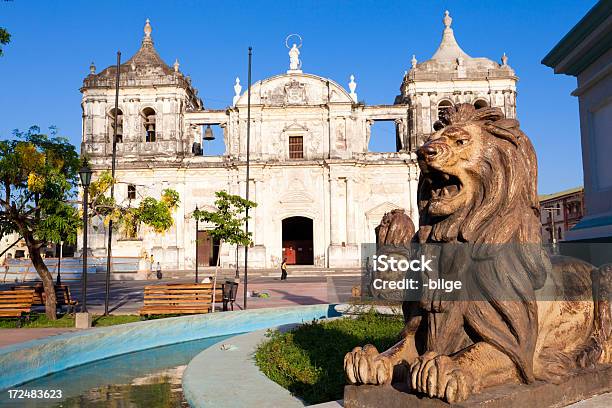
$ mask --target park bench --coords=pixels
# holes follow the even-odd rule
[[[170,284],[145,286],[144,293],[144,307],[139,311],[140,315],[184,314],[194,314],[207,313],[211,311],[213,306],[212,297],[213,283],[199,283],[197,284]],[[218,287],[215,292],[215,302],[221,302],[223,298],[223,291],[222,287]]]
[[[19,319],[19,325],[21,326],[24,315],[28,320],[34,295],[34,290],[30,288],[29,289],[17,290],[0,291],[0,317],[13,317]]]
[[[58,308],[66,307],[68,313],[74,313],[75,309],[79,302],[71,296],[69,285],[61,284],[59,285],[54,285],[56,297],[56,304]],[[42,283],[37,283],[34,287],[25,285],[12,287],[14,290],[34,289],[34,295],[32,303],[33,306],[45,306],[46,297]]]

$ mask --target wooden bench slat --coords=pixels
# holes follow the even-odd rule
[[[38,283],[34,286],[22,285],[14,286],[12,292],[17,293],[25,291],[34,291],[32,303],[33,306],[44,306],[46,302],[46,297],[42,283]],[[67,306],[75,306],[79,302],[71,298],[69,285],[61,284],[59,285],[54,285],[56,300],[56,304],[58,307]]]
[[[212,283],[205,284],[176,284],[154,285],[145,286],[144,291],[144,307],[138,312],[142,315],[165,314],[191,314],[206,313],[210,312],[213,306],[213,294],[215,298],[215,303],[222,301],[223,293],[223,287],[214,287]]]
[[[0,317],[14,317],[21,318],[24,313],[28,314],[31,310],[32,301],[34,296],[34,289],[22,289],[17,291],[10,290],[6,291],[0,291]]]

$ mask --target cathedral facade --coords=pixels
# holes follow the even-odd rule
[[[249,228],[253,235],[253,244],[249,250],[249,266],[263,268],[277,268],[284,257],[292,264],[334,268],[360,266],[361,244],[375,242],[375,228],[387,211],[403,208],[418,227],[417,188],[419,174],[415,151],[433,131],[433,125],[441,111],[456,103],[472,103],[477,107],[498,106],[510,117],[516,117],[516,77],[504,54],[500,64],[485,58],[472,58],[457,45],[447,11],[443,20],[445,28],[440,46],[431,59],[419,63],[413,55],[410,69],[401,81],[400,92],[392,104],[368,106],[358,101],[353,76],[346,89],[333,80],[302,71],[298,46],[291,47],[287,72],[253,83],[251,90],[249,164],[249,198],[258,204],[250,213]],[[158,197],[164,189],[171,188],[179,192],[181,204],[174,214],[174,226],[162,235],[142,226],[134,237],[121,232],[114,233],[113,256],[147,258],[152,255],[164,269],[194,269],[197,251],[200,265],[215,265],[218,256],[223,267],[232,267],[242,262],[244,251],[224,244],[220,249],[207,233],[212,226],[200,223],[198,232],[192,214],[195,209],[214,209],[215,192],[222,190],[245,196],[247,145],[247,93],[236,79],[233,105],[221,110],[206,109],[188,77],[181,72],[178,61],[169,67],[154,49],[151,25],[147,19],[141,47],[135,55],[120,66],[119,109],[115,111],[116,66],[111,66],[97,73],[93,63],[82,87],[83,129],[82,149],[90,158],[95,173],[110,169],[115,115],[117,120],[116,200],[124,204],[138,205],[140,199],[147,196]],[[396,150],[384,153],[368,151],[371,125],[377,121],[394,121],[396,132]],[[218,156],[202,155],[203,136],[207,138],[210,126],[219,126],[223,132],[225,152]],[[100,223],[89,231],[89,250],[100,257],[106,253],[107,229]]]

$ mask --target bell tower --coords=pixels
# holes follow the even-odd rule
[[[413,150],[423,143],[433,131],[433,125],[438,119],[442,111],[457,103],[471,103],[477,108],[486,107],[500,107],[508,118],[516,118],[516,83],[518,79],[514,71],[508,64],[508,58],[504,52],[500,64],[487,58],[470,56],[459,46],[451,26],[453,20],[448,11],[445,11],[443,19],[444,28],[440,45],[431,58],[423,62],[418,62],[417,57],[412,55],[410,70],[406,72],[400,87],[400,94],[396,98],[395,104],[409,104],[407,139],[403,144]]]
[[[120,65],[119,106],[116,113],[114,105],[115,95],[116,66],[110,66],[98,73],[94,64],[90,65],[90,73],[84,80],[81,88],[82,98],[83,121],[82,150],[90,156],[94,164],[105,164],[110,161],[115,114],[117,118],[117,163],[140,161],[175,161],[191,152],[192,135],[184,129],[182,124],[184,112],[202,108],[202,102],[197,96],[197,90],[191,85],[191,79],[180,71],[178,59],[171,68],[161,58],[154,47],[151,22],[147,19],[144,28],[144,35],[139,49],[130,59]]]

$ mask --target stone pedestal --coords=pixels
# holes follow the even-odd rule
[[[560,384],[552,384],[539,381],[529,385],[512,384],[489,388],[483,392],[473,396],[463,402],[455,404],[449,404],[437,399],[431,399],[426,396],[410,394],[406,386],[395,384],[391,386],[346,386],[344,393],[344,408],[376,408],[380,407],[391,408],[447,408],[451,407],[462,408],[529,408],[562,407],[603,393],[612,392],[612,365],[599,366],[596,370],[585,370],[570,376]]]
[[[75,327],[78,329],[84,329],[91,328],[92,326],[92,315],[89,313],[76,313],[75,316]]]

